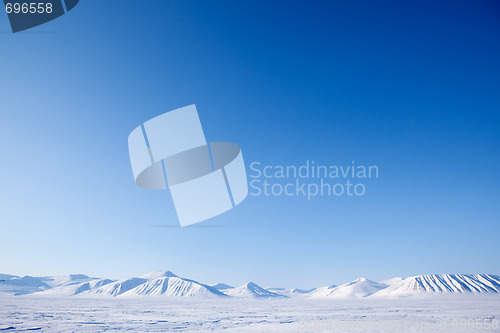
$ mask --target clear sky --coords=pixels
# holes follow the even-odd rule
[[[5,13],[0,14],[0,108],[2,123],[0,134],[0,273],[39,275],[79,273],[112,278],[137,276],[162,268],[205,283],[225,282],[236,286],[252,280],[265,287],[311,287],[344,283],[361,276],[374,280],[431,273],[499,273],[500,233],[500,4],[496,1],[246,1],[82,1],[71,12],[47,24],[25,32],[12,34]],[[369,180],[363,197],[248,197],[238,208],[193,227],[180,229],[169,192],[139,189],[134,183],[128,156],[127,136],[135,127],[158,114],[195,103],[208,141],[233,141],[241,146],[247,167],[255,160],[268,165],[302,165],[308,160],[327,165],[378,165],[380,178]]]

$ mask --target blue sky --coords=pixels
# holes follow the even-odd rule
[[[499,273],[500,191],[500,7],[496,1],[340,2],[304,2],[162,1],[143,3],[132,1],[109,2],[83,1],[68,14],[40,27],[12,35],[6,15],[1,15],[0,110],[3,122],[0,138],[2,184],[0,188],[0,273],[39,275],[80,273],[113,278],[136,276],[158,269],[169,269],[180,275],[209,283],[222,282],[237,285],[251,280],[264,286],[307,287],[344,283],[363,275],[372,280],[429,273]],[[128,157],[127,136],[135,127],[158,114],[196,103],[207,140],[239,143],[247,166],[254,161],[272,165],[300,165],[309,160],[328,165],[366,164],[379,166],[379,179],[368,181],[366,196],[354,198],[249,197],[235,209],[192,228],[151,227],[178,224],[169,193],[139,189],[134,183]]]

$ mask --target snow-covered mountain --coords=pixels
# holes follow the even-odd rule
[[[40,280],[48,285],[52,288],[77,284],[88,282],[95,280],[99,280],[99,278],[95,278],[82,274],[72,274],[68,275],[54,276],[43,277],[39,277]]]
[[[130,278],[113,282],[96,289],[91,289],[81,295],[88,295],[109,296],[113,297],[118,296],[126,297],[145,296],[180,297],[210,297],[219,296],[224,297],[225,295],[216,289],[192,280],[181,278],[169,271],[156,271],[137,278]]]
[[[312,297],[317,298],[323,297],[344,299],[351,298],[361,298],[366,297],[388,287],[388,285],[365,279],[366,278],[359,278],[353,281],[333,288],[329,287],[319,288],[308,294]]]
[[[159,270],[161,271],[156,271],[140,276],[140,278],[148,280],[152,280],[160,278],[169,277],[179,277],[170,271],[163,271]]]
[[[310,290],[275,288],[265,289],[252,282],[236,288],[222,283],[211,286],[192,280],[180,277],[169,271],[156,271],[145,275],[117,281],[113,280],[96,278],[81,274],[39,277],[0,274],[0,294],[14,295],[21,295],[32,294],[38,296],[119,297],[198,297],[202,298],[215,297],[255,298],[300,297],[338,299],[381,298],[393,298],[428,295],[467,294],[493,294],[500,295],[500,276],[484,274],[468,275],[454,274],[432,275],[422,275],[405,278],[394,278],[378,282],[372,281],[362,278],[339,286],[333,285]]]
[[[306,294],[309,296],[323,297],[328,294],[332,292],[333,289],[337,287],[336,285],[332,284],[333,285],[321,287],[313,289],[310,293]],[[324,295],[323,296],[319,296],[322,295]]]
[[[19,276],[7,274],[0,274],[0,281],[4,281],[12,278],[19,278]]]
[[[92,278],[82,274],[77,274],[58,276],[34,277],[28,276],[20,277],[6,274],[2,274],[0,281],[0,292],[17,295],[28,294],[44,295],[45,294],[54,296],[57,295],[64,296],[76,294],[93,287],[99,287],[108,281],[113,282],[109,280],[104,280],[96,278]]]
[[[2,274],[2,279],[0,279],[0,293],[4,294],[15,295],[19,295],[30,294],[46,290],[52,288],[45,283],[39,278],[29,276],[25,276],[21,277],[7,274]]]
[[[383,297],[392,298],[431,294],[465,294],[473,294],[482,293],[489,294],[493,293],[497,294],[500,293],[500,276],[496,275],[480,274],[473,275],[451,274],[443,274],[441,275],[421,275],[407,278],[384,289],[372,295],[371,297]]]
[[[131,278],[129,279],[125,279],[112,282],[108,284],[102,286],[96,289],[92,288],[86,291],[85,295],[113,296],[117,296],[122,294],[148,281],[147,279],[141,278]]]
[[[297,288],[288,289],[282,288],[267,288],[267,290],[284,296],[291,297],[298,297],[305,296],[317,289],[316,288],[308,289],[310,290],[305,290]]]
[[[218,283],[214,285],[212,285],[210,286],[220,291],[226,290],[227,289],[231,289],[235,287],[222,283]]]
[[[96,289],[107,284],[114,282],[113,280],[96,278],[81,274],[73,274],[69,275],[41,277],[36,278],[49,286],[51,288],[45,290],[33,293],[37,296],[51,296],[55,297],[62,296],[73,296],[91,290]]]
[[[34,295],[39,296],[69,296],[85,294],[91,291],[96,290],[103,286],[107,285],[114,282],[113,280],[105,279],[93,279],[87,282],[64,284],[44,291],[35,293]]]
[[[398,284],[404,280],[403,278],[399,277],[396,277],[385,280],[379,281],[379,283],[388,285],[389,286],[396,284]]]
[[[214,288],[200,283],[196,281],[171,276],[169,277],[162,277],[145,282],[122,294],[123,297],[140,296],[152,296],[175,297],[200,297],[204,298],[211,297],[225,297],[226,295]]]
[[[225,294],[230,296],[244,298],[269,298],[282,297],[286,297],[286,296],[267,290],[263,288],[252,282],[246,284],[239,287],[224,290]]]

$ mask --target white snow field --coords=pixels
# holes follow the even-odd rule
[[[411,298],[387,300],[377,299],[351,300],[328,299],[286,298],[246,299],[226,297],[219,299],[173,298],[93,298],[14,296],[2,295],[0,299],[0,332],[36,331],[51,332],[242,332],[399,332],[499,332],[498,323],[500,316],[500,299],[496,296],[463,295],[453,296],[449,295],[427,299],[417,299]]]

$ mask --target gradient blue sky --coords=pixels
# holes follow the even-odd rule
[[[73,11],[47,24],[25,32],[11,34],[6,15],[0,14],[0,110],[2,117],[0,175],[0,273],[39,275],[80,273],[113,278],[136,276],[158,269],[168,269],[178,274],[207,283],[224,282],[237,286],[251,280],[266,287],[310,287],[343,283],[362,276],[375,280],[428,273],[499,273],[500,233],[500,4],[496,1],[346,1],[342,2],[288,1],[189,1],[82,1]],[[128,157],[127,136],[137,125],[163,112],[196,103],[208,141],[231,141],[240,144],[247,167],[253,160],[266,164],[299,165],[310,159],[323,164],[378,164],[381,176],[368,184],[366,196],[359,198],[290,198],[248,197],[239,207],[200,225],[192,228],[151,227],[178,224],[169,193],[139,189],[134,183]]]

